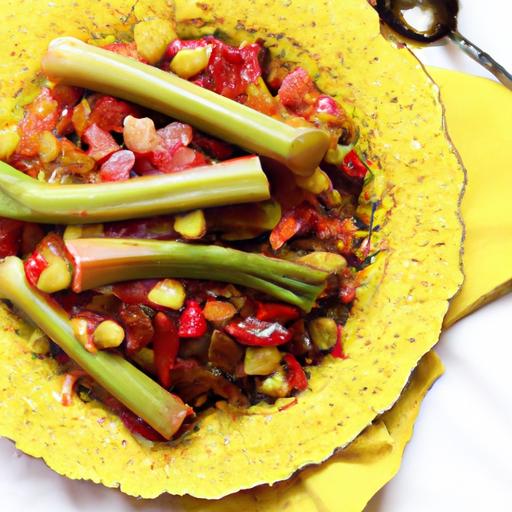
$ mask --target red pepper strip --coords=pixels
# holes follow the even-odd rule
[[[182,313],[179,320],[179,337],[188,338],[193,338],[203,336],[207,330],[207,324],[201,307],[197,301],[193,300],[188,300],[185,309]]]
[[[238,342],[244,345],[255,346],[274,346],[281,345],[291,340],[292,333],[277,322],[268,322],[260,320],[254,317],[248,317],[245,319],[232,322],[225,327],[226,331],[231,335],[236,338]]]
[[[171,385],[170,370],[174,368],[179,347],[178,329],[174,321],[162,312],[158,312],[153,319],[154,332],[153,342],[154,354],[154,362],[159,380],[163,387],[167,388]]]
[[[302,367],[295,357],[290,354],[286,354],[283,358],[287,368],[286,369],[287,380],[290,387],[299,391],[304,391],[307,387],[308,383],[306,375]]]
[[[257,302],[256,319],[264,321],[275,321],[283,324],[289,321],[299,319],[300,313],[297,307],[278,303],[269,303]]]
[[[333,349],[332,350],[331,355],[336,358],[345,359],[349,356],[343,353],[342,342],[342,338],[343,328],[340,324],[337,327],[337,340],[335,345]]]
[[[75,370],[65,374],[65,376],[61,391],[60,399],[62,406],[67,406],[71,405],[72,401],[72,397],[77,381],[81,378],[87,376],[87,373],[82,370]]]
[[[367,169],[365,165],[362,162],[355,150],[351,150],[345,157],[341,165],[342,171],[349,176],[361,179],[366,175]]]

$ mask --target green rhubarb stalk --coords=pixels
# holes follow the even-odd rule
[[[189,244],[179,242],[130,239],[90,238],[69,240],[65,242],[68,250],[74,259],[73,291],[78,292],[122,281],[150,278],[189,278],[213,280],[237,284],[260,291],[278,299],[298,306],[309,312],[325,285],[327,273],[299,264],[258,254],[244,252],[224,247]]]
[[[180,212],[194,209],[264,200],[270,198],[268,181],[256,156],[238,158],[213,165],[193,168],[176,173],[135,178],[121,182],[69,185],[51,184],[31,178],[5,163],[0,161],[0,216],[33,222],[46,223],[79,224],[120,220]]]
[[[167,391],[122,357],[113,353],[102,351],[93,354],[87,351],[74,336],[67,314],[55,303],[29,285],[26,279],[22,261],[12,256],[0,261],[0,298],[9,300],[29,318],[57,344],[84,370],[109,393],[137,415],[142,418],[164,437],[169,440],[179,428],[189,412],[189,408],[177,397]]]
[[[188,123],[210,134],[259,154],[279,161],[301,176],[312,174],[326,153],[330,139],[326,132],[315,128],[295,128],[262,113],[196,85],[173,74],[69,37],[53,39],[43,60],[43,71],[53,79],[66,84],[84,87],[128,100]]]

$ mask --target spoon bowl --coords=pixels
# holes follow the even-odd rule
[[[484,67],[509,89],[512,90],[512,75],[489,55],[458,32],[457,27],[457,17],[459,9],[458,0],[376,0],[375,7],[380,17],[392,30],[409,39],[425,44],[433,43],[445,37],[449,37],[461,49],[469,56]]]

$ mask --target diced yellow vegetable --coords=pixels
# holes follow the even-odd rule
[[[50,341],[46,334],[37,327],[32,333],[29,339],[29,344],[33,353],[42,355],[47,354],[50,350]]]
[[[337,273],[347,266],[346,258],[339,254],[328,252],[316,251],[296,259],[297,262],[305,264],[318,269],[333,273]]]
[[[155,64],[162,58],[169,43],[178,38],[170,21],[159,18],[138,22],[134,28],[134,37],[138,53],[143,57],[151,64]]]
[[[70,286],[72,279],[72,273],[67,262],[61,258],[55,258],[49,265],[49,266],[42,271],[37,282],[37,288],[46,293],[53,293],[67,288]]]
[[[331,182],[329,178],[326,173],[319,168],[317,168],[311,176],[295,176],[295,180],[298,186],[303,189],[308,191],[314,194],[319,194],[330,189],[331,187]]]
[[[151,374],[156,374],[156,371],[154,363],[154,350],[144,347],[138,351],[134,354],[130,355],[131,359],[138,365],[147,372]]]
[[[60,143],[58,139],[49,131],[43,131],[39,137],[39,155],[42,162],[47,163],[54,161],[60,154]]]
[[[232,318],[236,314],[237,310],[235,306],[230,302],[224,301],[220,301],[212,300],[214,301],[209,301],[204,305],[203,313],[206,319],[211,322],[224,322]]]
[[[177,215],[174,222],[174,230],[186,239],[197,239],[202,237],[206,232],[206,220],[203,211],[199,209],[182,215]]]
[[[5,129],[0,130],[0,160],[7,160],[15,150],[19,142],[20,138],[16,126],[12,126]]]
[[[186,297],[186,293],[184,287],[179,281],[172,279],[164,279],[155,285],[151,290],[148,295],[149,300],[154,303],[171,309],[178,310],[183,306]]]
[[[283,368],[279,368],[278,370],[268,377],[261,382],[256,384],[257,391],[266,395],[278,398],[282,398],[286,396],[290,393],[290,387],[287,381],[285,370]]]
[[[68,225],[65,229],[63,236],[64,240],[70,240],[84,238],[93,238],[104,235],[104,229],[103,224],[89,224],[87,225]]]
[[[334,319],[325,317],[319,317],[309,322],[308,329],[313,343],[321,350],[327,350],[331,348],[336,344],[337,338],[337,326]]]
[[[187,79],[193,77],[204,69],[205,69],[208,63],[211,52],[211,47],[208,46],[204,47],[200,47],[193,49],[183,49],[178,52],[172,60],[170,66],[171,71],[182,78]]]
[[[279,366],[281,359],[281,353],[274,345],[269,347],[248,347],[246,350],[244,362],[244,370],[247,375],[268,375],[274,372]]]
[[[89,344],[88,335],[88,325],[87,321],[83,318],[73,318],[70,322],[75,337],[84,347]]]
[[[105,349],[118,347],[122,342],[125,336],[124,329],[117,323],[111,320],[105,320],[98,325],[95,330],[93,336],[94,344],[100,349]]]

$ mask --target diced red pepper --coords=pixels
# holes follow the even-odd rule
[[[84,132],[82,136],[83,141],[89,145],[89,149],[87,151],[87,155],[100,162],[103,161],[112,154],[120,150],[120,146],[116,142],[110,133],[102,129],[95,124],[91,124]]]
[[[123,133],[123,120],[129,115],[136,117],[141,117],[140,111],[141,110],[134,105],[124,101],[122,101],[110,96],[101,96],[93,105],[89,120],[91,124],[95,124],[102,129],[109,132],[113,131],[119,133]]]
[[[295,389],[299,391],[302,391],[306,389],[308,384],[307,377],[301,365],[293,355],[289,354],[285,354],[283,358],[286,365],[286,374],[288,383],[292,389]]]
[[[163,387],[167,388],[171,385],[170,370],[174,367],[179,348],[179,343],[178,330],[175,321],[162,312],[158,312],[153,320],[154,332],[153,342],[154,354],[154,361],[158,377]]]
[[[313,82],[307,71],[301,67],[297,67],[283,79],[282,83],[278,91],[278,95],[281,102],[285,107],[295,110],[303,105],[306,95],[316,90]]]
[[[27,279],[32,285],[36,286],[40,276],[44,269],[48,267],[49,263],[45,256],[46,253],[50,253],[65,260],[69,263],[73,260],[72,259],[61,237],[54,233],[50,233],[40,241],[33,253],[28,257],[24,263],[25,271]]]
[[[102,165],[100,169],[100,178],[102,182],[123,181],[128,180],[130,176],[130,171],[132,170],[135,163],[135,156],[133,152],[128,150],[120,150],[112,154]]]
[[[337,325],[337,340],[331,352],[331,355],[336,358],[345,359],[348,357],[343,351],[342,342],[343,326],[341,325]]]
[[[292,320],[296,320],[301,315],[297,307],[279,303],[269,303],[257,302],[256,318],[259,320],[283,323],[283,324]]]
[[[149,279],[147,280],[141,280],[118,283],[112,286],[112,294],[119,298],[123,303],[137,305],[137,304],[152,305],[148,298],[148,294],[158,281],[155,279]]]
[[[186,306],[179,319],[179,337],[186,338],[193,338],[203,336],[207,330],[207,324],[200,304],[194,300],[187,300]]]
[[[253,346],[274,346],[281,345],[291,340],[292,333],[280,324],[276,322],[267,322],[250,316],[242,320],[234,321],[227,325],[225,329],[231,336],[235,337],[238,342],[244,345]]]
[[[4,258],[4,257],[17,254],[20,248],[23,226],[23,222],[16,220],[0,217],[0,258]]]
[[[345,157],[341,165],[341,170],[349,176],[359,179],[363,179],[367,173],[367,169],[355,150],[351,150]]]
[[[44,257],[38,252],[34,252],[24,263],[25,272],[28,282],[34,286],[37,286],[37,283],[42,272],[48,267],[48,263]]]

